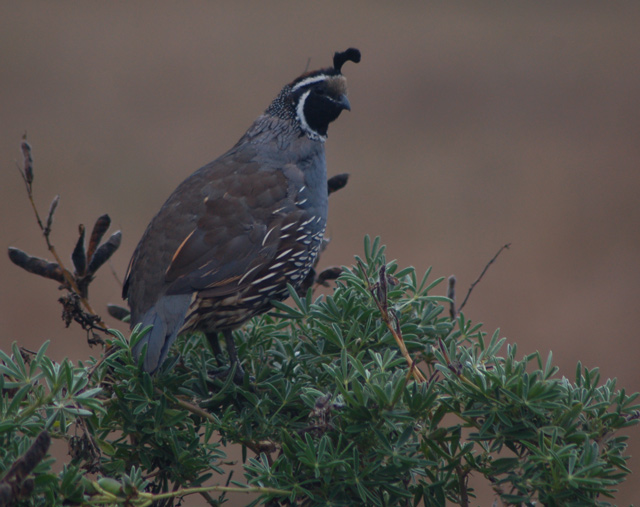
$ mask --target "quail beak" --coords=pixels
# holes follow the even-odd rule
[[[341,108],[346,110],[351,111],[351,108],[350,103],[346,95],[342,94],[337,101]]]

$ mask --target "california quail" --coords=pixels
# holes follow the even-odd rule
[[[236,374],[241,371],[232,337],[232,331],[254,316],[269,310],[271,301],[287,298],[287,283],[298,287],[312,267],[322,241],[327,217],[327,183],[324,145],[329,124],[345,109],[350,110],[345,79],[340,70],[346,61],[360,62],[360,51],[352,48],[334,55],[333,67],[305,73],[284,87],[266,110],[228,152],[193,173],[177,187],[148,226],[132,256],[123,289],[123,298],[128,299],[131,310],[131,325],[154,326],[136,346],[133,353],[139,357],[146,345],[143,369],[154,373],[167,357],[169,348],[180,332],[199,329],[205,333],[216,355],[220,352],[217,335],[223,332],[232,367],[236,363]]]

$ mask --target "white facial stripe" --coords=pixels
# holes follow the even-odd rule
[[[304,79],[298,83],[292,88],[292,92],[294,92],[300,88],[308,85],[314,83],[319,82],[325,80],[330,77],[330,76],[323,74],[315,76],[314,76]]]
[[[315,140],[326,141],[326,136],[323,136],[314,131],[308,124],[304,115],[304,108],[306,100],[310,93],[310,90],[306,90],[301,96],[298,102],[296,109],[296,113],[302,129],[311,139]]]
[[[298,102],[296,110],[297,116],[300,122],[302,127],[305,132],[310,132],[312,131],[308,124],[304,115],[304,106],[307,98],[310,93],[310,90],[303,93]]]

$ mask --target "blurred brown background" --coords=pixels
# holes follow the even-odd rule
[[[184,177],[231,146],[285,84],[306,69],[330,65],[332,53],[354,45],[363,51],[361,65],[346,64],[352,110],[331,127],[327,148],[329,173],[351,172],[350,185],[331,199],[329,234],[333,240],[322,260],[323,265],[350,264],[354,253],[361,253],[363,234],[381,235],[391,257],[422,271],[431,265],[435,276],[457,275],[459,298],[502,244],[512,242],[474,292],[465,313],[491,333],[497,326],[522,355],[539,349],[545,358],[551,349],[562,374],[573,378],[577,360],[590,367],[599,366],[603,377],[616,377],[628,391],[640,390],[637,322],[640,246],[640,3],[417,3],[391,5],[381,2],[237,2],[221,5],[211,2],[0,2],[0,164],[0,236],[2,247],[17,246],[34,255],[47,256],[14,162],[20,160],[19,140],[26,129],[34,151],[36,200],[43,214],[56,192],[62,196],[52,237],[60,253],[68,259],[81,221],[89,227],[101,213],[109,213],[124,242],[111,263],[120,280],[141,232],[167,196]],[[55,283],[34,277],[13,266],[4,253],[0,259],[0,347],[6,351],[14,340],[33,349],[49,338],[53,357],[80,359],[99,352],[88,348],[80,328],[63,328]],[[106,267],[92,287],[91,301],[103,312],[106,302],[120,302],[120,285]],[[626,504],[640,498],[640,487],[633,478],[623,485],[616,503]],[[634,428],[629,453],[640,457],[640,437]],[[638,470],[640,459],[634,457],[629,466]],[[488,494],[476,503],[490,505]]]

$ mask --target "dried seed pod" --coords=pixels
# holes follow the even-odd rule
[[[24,162],[24,167],[23,172],[25,179],[30,188],[34,178],[33,171],[33,162],[31,154],[31,148],[29,144],[26,140],[23,140],[21,144],[21,148],[23,156]],[[24,137],[26,139],[26,133]]]
[[[44,459],[50,447],[51,439],[49,435],[46,431],[42,431],[36,438],[30,447],[20,460],[24,463],[24,468],[20,477],[16,473],[17,480],[24,480],[25,476],[32,472],[35,467]],[[7,474],[10,475],[11,471]]]
[[[97,248],[89,263],[87,274],[92,275],[106,262],[119,247],[121,242],[121,232],[117,231],[104,243]]]
[[[86,273],[87,259],[85,251],[85,229],[84,225],[80,224],[79,229],[79,237],[75,247],[72,253],[72,261],[74,265],[75,271],[77,276],[82,276]]]
[[[63,284],[66,283],[63,271],[57,263],[52,263],[40,258],[30,256],[21,250],[10,246],[8,250],[10,260],[15,264],[20,267],[31,273],[51,279]]]
[[[117,305],[113,304],[107,304],[107,308],[109,315],[118,320],[125,322],[130,317],[130,313],[129,309],[122,306]]]
[[[108,214],[104,214],[97,219],[94,226],[90,237],[86,256],[90,263],[94,254],[104,235],[108,229],[111,223],[110,218]]]
[[[50,232],[52,227],[54,214],[56,210],[59,203],[60,197],[59,195],[56,195],[52,201],[49,210],[46,223],[45,232],[44,230],[46,236]]]
[[[348,173],[344,173],[333,176],[327,181],[328,186],[328,193],[329,195],[345,187],[348,181],[349,175]]]
[[[452,274],[448,279],[447,297],[451,300],[450,305],[450,318],[455,319],[457,315],[456,306],[455,286],[456,282],[456,277]]]

